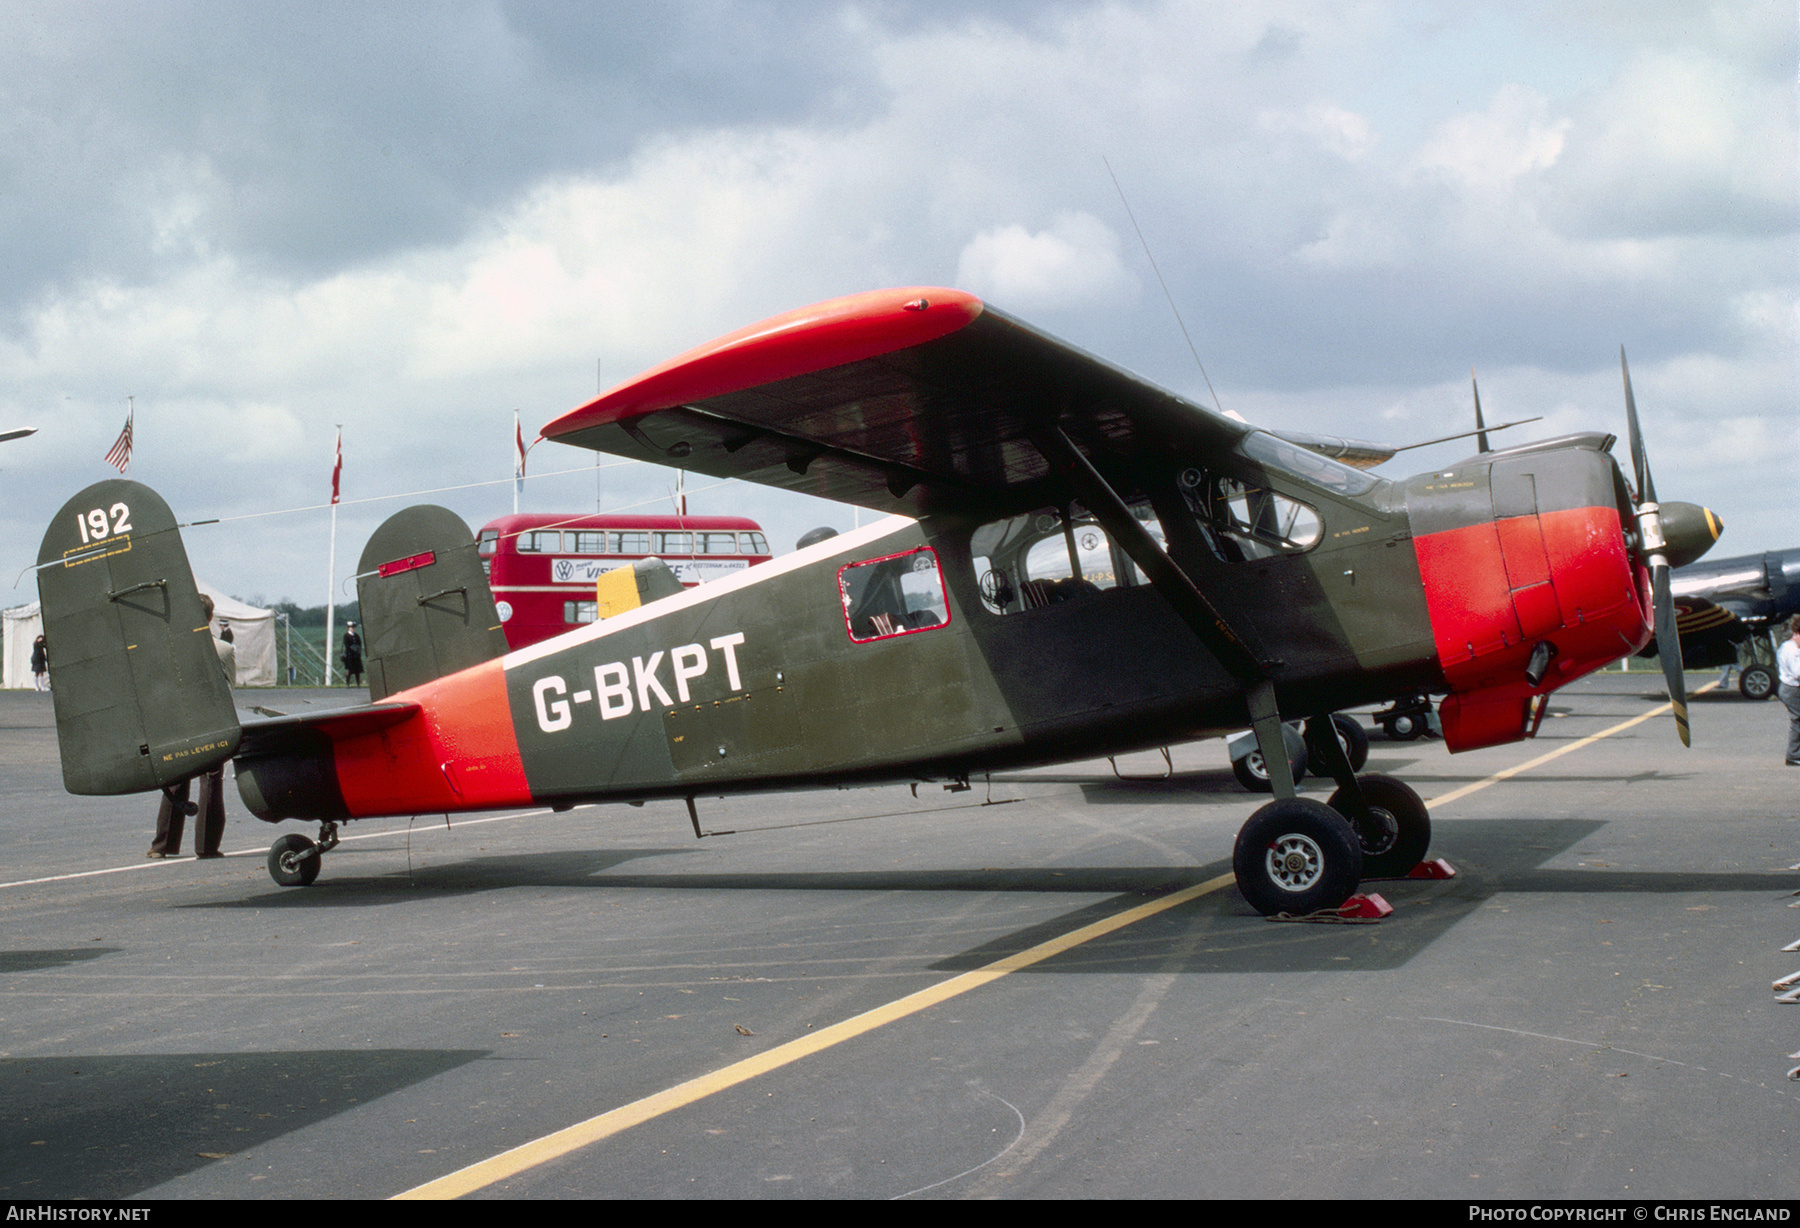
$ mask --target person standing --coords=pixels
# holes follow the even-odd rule
[[[360,684],[363,672],[362,641],[353,621],[346,624],[342,648],[342,654],[346,683],[350,685]]]
[[[1800,766],[1800,614],[1795,614],[1788,622],[1789,638],[1777,651],[1779,695],[1789,714],[1790,724],[1785,761],[1788,766]]]
[[[49,691],[47,645],[46,637],[39,633],[34,642],[30,659],[36,689],[41,692]]]
[[[189,801],[192,777],[166,788],[158,815],[156,835],[146,855],[150,859],[159,859],[178,854],[187,816],[195,815],[194,847],[197,859],[209,859],[224,856],[220,850],[225,822],[223,791],[224,762],[199,776],[201,781],[197,804]],[[214,638],[213,644],[220,666],[230,687],[236,684],[235,649],[231,643]],[[214,610],[214,601],[203,593],[200,598],[210,631]]]

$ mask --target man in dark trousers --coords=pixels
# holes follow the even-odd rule
[[[158,816],[156,836],[146,856],[155,860],[178,854],[187,815],[195,813],[195,854],[200,859],[222,857],[220,849],[225,822],[223,795],[224,763],[201,775],[198,805],[189,806],[191,777],[165,790]],[[213,644],[229,685],[235,686],[235,650],[232,644],[215,638]],[[213,620],[214,601],[203,593],[200,599],[209,627]]]

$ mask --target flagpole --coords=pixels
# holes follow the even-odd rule
[[[326,607],[327,612],[324,648],[324,686],[329,687],[331,683],[334,627],[335,571],[335,546],[342,460],[341,437],[341,424],[338,424],[332,474],[332,486],[330,506],[330,542],[328,556],[328,587]]]

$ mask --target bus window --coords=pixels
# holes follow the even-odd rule
[[[496,551],[499,534],[498,530],[492,529],[484,529],[481,533],[478,544],[478,556],[485,558],[492,556]]]
[[[770,552],[764,535],[759,532],[751,532],[740,535],[746,540],[745,553],[756,555],[768,555]]]
[[[707,532],[697,535],[700,539],[700,552],[710,554],[738,554],[737,534],[722,532]]]
[[[610,553],[632,555],[646,555],[651,552],[649,531],[641,530],[629,530],[611,534],[612,546]]]
[[[564,622],[572,625],[592,623],[598,619],[598,601],[567,601],[563,603],[564,613]]]
[[[693,554],[693,534],[689,532],[662,532],[657,535],[657,554]]]
[[[572,534],[575,540],[574,553],[586,555],[596,555],[605,553],[606,533],[597,531],[580,531]]]

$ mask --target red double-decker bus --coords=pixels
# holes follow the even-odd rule
[[[601,574],[649,556],[662,559],[687,588],[736,572],[771,557],[765,536],[757,522],[743,517],[600,514],[582,515],[523,513],[492,520],[478,534],[478,547],[510,648],[517,649],[597,620],[595,583]]]

